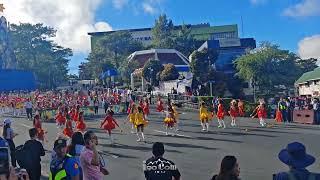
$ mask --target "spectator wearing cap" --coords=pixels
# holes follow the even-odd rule
[[[57,139],[54,143],[54,150],[56,154],[55,158],[53,158],[50,164],[50,169],[49,180],[59,180],[63,179],[70,180],[79,180],[80,178],[80,174],[79,165],[76,160],[75,158],[68,154],[67,153],[67,141],[64,139]]]
[[[94,132],[92,131],[87,131],[84,135],[85,148],[84,149],[81,153],[80,155],[80,159],[81,165],[83,172],[83,176],[84,180],[102,180],[104,175],[108,175],[109,173],[105,167],[101,164],[98,152],[96,148],[98,144],[98,139]]]
[[[175,164],[171,161],[164,158],[163,159],[164,152],[165,152],[163,143],[157,142],[155,143],[154,143],[152,148],[152,152],[154,156],[145,161],[143,161],[143,168],[146,180],[180,180],[181,175]]]
[[[273,180],[320,180],[320,174],[316,174],[310,172],[305,168],[311,165],[315,162],[315,158],[312,156],[306,153],[306,149],[304,145],[298,142],[294,142],[289,144],[288,144],[286,148],[280,151],[278,155],[278,157],[284,164],[288,165],[288,166],[290,170],[286,172],[281,172],[273,176]]]
[[[13,140],[18,134],[14,133],[13,129],[11,127],[12,122],[11,119],[5,119],[3,123],[3,137],[8,143],[10,148],[11,164],[14,167],[16,167],[16,163],[15,150],[15,144]]]

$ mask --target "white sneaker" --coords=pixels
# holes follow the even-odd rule
[[[207,130],[203,128],[202,131],[206,131]]]
[[[140,142],[141,141],[140,137],[138,140],[137,138],[137,142]]]
[[[222,128],[221,124],[220,126],[219,124],[218,128]]]

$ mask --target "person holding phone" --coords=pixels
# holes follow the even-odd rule
[[[103,180],[103,176],[109,174],[108,170],[100,163],[100,157],[96,147],[98,144],[98,139],[94,132],[92,131],[87,131],[84,135],[85,147],[83,151],[81,152],[80,156],[80,160],[83,172],[83,179],[86,180]]]

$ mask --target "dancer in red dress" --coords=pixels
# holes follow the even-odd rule
[[[260,124],[263,128],[264,126],[265,128],[266,124],[264,119],[267,117],[267,113],[264,102],[260,102],[260,103],[256,108],[252,114],[255,114],[251,116],[253,117],[251,118],[253,118],[257,115],[259,119]]]
[[[82,110],[79,114],[79,118],[77,122],[76,123],[76,127],[77,131],[84,132],[86,128],[86,125],[84,121],[84,116],[83,118],[84,113]]]
[[[145,99],[144,106],[143,105],[143,109],[144,115],[146,120],[149,115],[150,114],[149,103],[148,99]]]
[[[244,107],[244,103],[240,98],[238,101],[238,105],[239,115],[240,117],[244,117],[245,115]]]
[[[65,125],[66,121],[66,116],[63,114],[65,114],[60,107],[58,110],[58,113],[55,118],[57,126],[57,127],[61,128]]]
[[[33,124],[34,128],[38,129],[37,130],[37,137],[40,141],[44,142],[45,138],[45,133],[46,133],[42,128],[42,124],[40,119],[40,115],[38,114],[37,113],[34,117]]]
[[[113,117],[114,112],[112,110],[108,110],[107,112],[107,116],[105,118],[101,123],[101,126],[100,127],[107,131],[110,138],[111,143],[112,145],[114,141],[112,135],[112,130],[116,128],[116,125],[119,129],[120,127],[117,122]],[[121,128],[120,131],[122,132]]]
[[[236,108],[236,104],[237,104],[236,100],[232,100],[230,104],[230,107],[229,114],[231,118],[231,126],[236,126],[236,118],[238,114],[238,112]]]
[[[71,138],[73,134],[72,120],[68,118],[67,119],[67,123],[66,121],[65,127],[63,131],[63,133],[66,137]]]
[[[224,121],[224,117],[225,113],[224,111],[224,107],[222,103],[222,101],[223,100],[219,99],[217,115],[219,125],[218,128],[226,128]]]
[[[160,97],[159,96],[157,103],[157,109],[156,107],[157,111],[158,112],[164,112],[163,102],[162,101]]]

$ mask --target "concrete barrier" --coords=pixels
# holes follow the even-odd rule
[[[293,122],[297,123],[306,124],[314,124],[314,111],[312,110],[294,110],[293,113]]]

